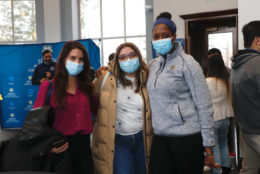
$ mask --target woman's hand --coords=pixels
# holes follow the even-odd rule
[[[215,163],[213,153],[211,148],[205,148],[206,157],[205,158],[205,165],[209,166],[211,168],[220,168],[221,167],[220,164]]]
[[[95,77],[99,79],[99,78],[103,76],[102,71],[108,70],[108,67],[104,66],[100,67],[95,73]]]
[[[40,83],[44,83],[42,82],[46,81],[50,79],[44,77],[44,79],[43,77],[40,81]]]
[[[208,156],[206,156],[205,159],[205,165],[209,166],[211,168],[220,168],[221,167],[220,164],[215,163],[214,158],[214,156],[212,155]]]
[[[69,146],[68,142],[66,143],[65,144],[61,146],[56,148],[57,147],[53,147],[51,150],[51,153],[58,154],[63,152],[67,150]]]
[[[52,75],[51,74],[50,72],[46,72],[46,76],[49,80],[50,79]]]

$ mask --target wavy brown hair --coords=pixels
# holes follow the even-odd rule
[[[68,73],[66,69],[65,61],[70,52],[74,49],[78,49],[82,51],[84,60],[84,70],[80,73],[77,76],[79,89],[88,97],[92,111],[94,111],[93,96],[93,88],[92,81],[90,75],[90,63],[89,59],[88,54],[84,46],[80,43],[76,41],[70,41],[66,43],[65,43],[59,55],[58,60],[56,67],[56,71],[54,81],[54,83],[55,105],[60,109],[64,108],[64,107],[66,103],[66,99],[67,89],[69,81],[69,77]]]
[[[146,76],[148,76],[149,70],[148,72],[148,68],[146,64],[142,58],[141,52],[140,51],[135,44],[134,44],[130,42],[126,42],[118,46],[116,50],[115,57],[115,61],[114,72],[116,77],[123,86],[124,88],[127,86],[132,86],[132,82],[126,79],[125,76],[125,72],[120,69],[119,60],[118,62],[118,57],[122,49],[126,47],[129,47],[133,49],[137,55],[138,56],[140,65],[136,72],[136,77],[135,82],[136,86],[135,93],[138,93],[141,86],[142,85],[146,85],[146,82],[145,82],[142,84],[141,85],[140,73],[143,69],[146,73]]]
[[[226,87],[227,93],[229,96],[230,92],[230,81],[229,72],[228,72],[223,60],[222,55],[218,54],[214,54],[209,58],[208,62],[208,66],[207,77],[214,77],[223,81]]]

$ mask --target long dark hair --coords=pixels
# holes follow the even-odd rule
[[[132,84],[132,82],[126,79],[125,76],[125,72],[120,69],[118,58],[119,55],[121,50],[126,47],[129,47],[133,49],[137,55],[138,56],[140,65],[136,72],[136,78],[135,82],[136,86],[135,93],[138,93],[141,86],[140,74],[141,70],[143,70],[145,71],[147,76],[148,76],[148,68],[146,64],[142,58],[141,52],[140,51],[137,47],[137,46],[132,43],[128,42],[127,42],[118,46],[118,47],[115,54],[115,62],[116,62],[114,67],[115,69],[115,75],[119,81],[123,86],[124,88],[127,86],[131,86]],[[144,83],[146,83],[145,81]]]
[[[70,52],[74,49],[78,49],[82,51],[84,60],[84,69],[81,73],[77,75],[79,88],[84,94],[88,97],[92,111],[93,111],[94,108],[93,103],[93,88],[92,81],[90,75],[90,63],[89,59],[88,54],[84,46],[80,43],[76,41],[70,41],[66,43],[65,43],[59,55],[58,60],[56,67],[56,71],[54,81],[54,83],[55,105],[60,109],[64,108],[64,107],[66,103],[66,96],[69,79],[68,78],[69,76],[65,66],[65,61]]]
[[[208,66],[207,77],[214,77],[223,81],[226,86],[228,96],[230,93],[230,86],[229,73],[226,68],[222,57],[220,54],[214,54],[209,58],[208,62]]]

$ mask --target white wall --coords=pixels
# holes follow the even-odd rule
[[[79,39],[80,34],[79,33],[79,14],[78,7],[79,5],[77,0],[61,0],[60,9],[61,7],[61,37],[62,41],[74,40]]]
[[[44,18],[44,26],[45,38],[45,42],[57,42],[61,41],[61,29],[60,4],[60,0],[43,0]]]
[[[71,4],[72,8],[71,6],[72,10],[72,38],[73,40],[80,39],[80,29],[79,14],[79,9],[78,11],[79,6],[78,2],[80,1],[74,1],[76,0],[72,1],[72,6]]]
[[[153,1],[154,13],[154,19],[160,13],[165,11],[169,11],[172,15],[173,19],[177,26],[177,38],[184,38],[184,21],[178,16],[181,15],[188,14],[205,12],[212,11],[217,11],[238,8],[238,0],[148,0],[146,1]],[[62,28],[62,23],[61,8],[62,4],[67,1],[61,0],[39,0],[43,1],[44,17],[44,42],[57,42],[63,40],[69,40],[66,38],[62,35],[62,32],[64,36],[64,32]],[[79,38],[78,28],[74,25],[79,22],[75,20],[76,15],[74,14],[72,17],[73,27],[72,38],[75,39]],[[240,2],[244,1],[243,5],[247,2],[244,0],[239,0]],[[249,0],[252,1],[260,1],[258,0]],[[77,1],[75,0],[67,0],[70,1]],[[248,7],[248,4],[244,5]],[[72,6],[71,8],[76,9]],[[69,33],[65,32],[67,36],[67,34]],[[254,6],[255,8],[258,6]]]
[[[251,21],[256,20],[260,20],[260,13],[259,9],[260,5],[260,0],[250,0],[250,2],[245,0],[238,0],[238,20],[239,27],[238,25],[239,39],[239,49],[240,49],[244,48],[243,37],[242,32],[241,32],[244,25]]]
[[[37,27],[37,41],[38,43],[49,42],[55,42],[73,40],[79,39],[79,25],[78,14],[79,16],[78,7],[78,1],[76,0],[38,0],[36,1],[36,5],[37,13],[36,11]]]
[[[213,11],[218,11],[232,9],[238,8],[237,0],[152,0],[154,1],[153,6],[154,4],[154,18],[155,18],[162,12],[169,11],[172,15],[172,20],[176,23],[177,29],[177,37],[180,38],[184,38],[185,36],[185,31],[184,20],[182,20],[179,16],[181,15],[197,13]],[[240,0],[245,2],[243,3],[249,3],[245,0]],[[253,0],[256,1],[260,1],[258,0]]]

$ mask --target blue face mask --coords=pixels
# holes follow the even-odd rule
[[[163,55],[167,54],[173,47],[172,43],[171,38],[167,38],[165,39],[158,40],[156,41],[152,41],[153,48],[160,54]]]
[[[81,64],[76,63],[68,60],[66,64],[66,69],[69,75],[72,76],[76,76],[81,72],[84,70],[84,65],[83,63]]]
[[[138,69],[140,64],[139,62],[139,58],[137,56],[136,58],[125,60],[127,61],[119,62],[119,63],[121,70],[127,73],[133,73]]]

